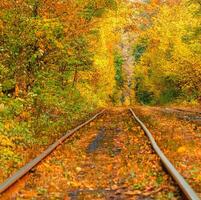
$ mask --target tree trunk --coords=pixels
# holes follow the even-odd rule
[[[39,15],[38,11],[39,5],[39,0],[35,0],[33,7],[33,17],[35,18]]]
[[[74,73],[73,84],[74,87],[77,81],[78,75],[78,73],[77,68]]]

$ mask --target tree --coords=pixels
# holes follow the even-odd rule
[[[200,28],[200,19],[196,14],[200,8],[199,4],[194,2],[189,4],[189,2],[183,1],[179,3],[170,3],[161,5],[156,15],[152,17],[152,26],[143,32],[142,37],[146,39],[148,44],[145,51],[140,50],[140,59],[137,64],[138,72],[135,73],[136,80],[140,71],[147,71],[143,75],[147,80],[150,86],[148,91],[155,95],[156,101],[159,101],[164,95],[168,97],[170,102],[176,98],[184,96],[183,98],[189,100],[192,98],[198,98],[201,94],[201,81],[201,64],[200,53],[201,53],[199,26]],[[140,42],[135,49],[139,51]],[[139,58],[139,54],[135,54]]]

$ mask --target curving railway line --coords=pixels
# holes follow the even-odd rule
[[[136,199],[157,199],[157,194],[162,199],[171,199],[172,190],[176,195],[173,199],[182,199],[199,200],[198,196],[188,183],[176,169],[160,149],[150,132],[143,123],[136,115],[131,107],[130,109],[119,109],[118,111],[108,110],[104,110],[98,113],[90,119],[67,133],[37,157],[31,161],[0,185],[0,199],[30,199],[35,196],[38,199]],[[43,185],[43,188],[37,189],[37,185]],[[55,185],[50,187],[52,179]],[[58,197],[52,196],[54,192]],[[56,167],[57,170],[51,170]]]

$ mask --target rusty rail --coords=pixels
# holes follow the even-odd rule
[[[201,112],[198,111],[188,110],[177,108],[166,108],[166,109],[178,112],[181,112],[188,113],[201,115]]]
[[[184,194],[189,200],[200,200],[200,199],[196,193],[187,182],[175,168],[172,164],[167,158],[161,150],[157,144],[155,140],[150,132],[140,119],[139,119],[131,108],[129,109],[132,114],[134,118],[140,125],[146,134],[149,139],[154,150],[160,158],[165,167],[168,171],[169,173],[178,185],[179,186],[181,190]]]
[[[2,194],[4,192],[11,186],[21,178],[24,176],[34,167],[40,162],[44,159],[53,151],[60,145],[68,138],[81,128],[88,124],[99,116],[105,112],[105,110],[102,111],[98,113],[90,119],[73,129],[69,131],[62,137],[57,141],[48,147],[47,149],[34,159],[28,163],[13,175],[4,182],[5,183],[0,184],[0,194]]]

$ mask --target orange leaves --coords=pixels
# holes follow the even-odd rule
[[[201,174],[200,162],[201,154],[201,150],[200,139],[196,135],[201,131],[196,127],[200,127],[198,125],[191,122],[188,122],[175,118],[174,112],[168,114],[167,116],[160,113],[163,109],[150,108],[146,107],[148,108],[139,109],[143,112],[143,116],[149,116],[149,120],[146,121],[147,124],[151,125],[150,128],[156,140],[160,147],[165,153],[170,160],[176,167],[178,171],[186,177],[189,182],[193,186],[196,181],[197,188],[201,186],[201,182],[199,178]],[[157,121],[159,122],[155,125],[151,122]],[[184,116],[188,113],[182,113],[182,116]],[[195,188],[196,190],[196,185]]]
[[[75,53],[74,52],[73,49],[69,48],[67,51],[68,55],[71,56]]]
[[[20,119],[23,120],[28,120],[30,117],[30,113],[26,111],[23,111],[19,116]]]
[[[0,31],[3,30],[4,26],[3,22],[0,18]]]
[[[114,109],[113,111],[109,111],[102,118],[97,120],[92,124],[86,126],[79,131],[64,144],[55,151],[52,156],[45,158],[47,159],[37,166],[36,170],[32,176],[27,180],[26,184],[32,186],[31,189],[27,186],[21,191],[20,195],[28,196],[32,197],[36,195],[39,195],[45,199],[51,198],[53,199],[58,198],[67,199],[73,192],[80,197],[86,197],[86,199],[98,199],[102,194],[102,198],[112,192],[111,196],[121,195],[128,199],[135,196],[135,195],[153,193],[157,196],[153,191],[159,191],[164,185],[171,186],[169,180],[163,172],[160,166],[160,163],[156,156],[151,156],[148,150],[151,148],[144,134],[139,134],[139,127],[133,128],[135,126],[133,123],[132,118],[123,110]],[[91,153],[87,153],[86,148],[94,139],[100,130],[100,129],[104,132],[104,136],[97,149]],[[150,188],[151,185],[158,185],[160,186]],[[161,191],[162,195],[166,195],[165,191]],[[103,192],[97,191],[101,188]],[[68,194],[64,196],[68,190]],[[30,189],[32,192],[28,193]]]
[[[79,35],[87,33],[89,30],[90,32],[89,28],[88,23],[84,20],[80,14],[86,4],[87,3],[83,3],[79,5],[74,1],[70,0],[68,2],[62,1],[64,2],[56,2],[53,4],[52,5],[52,1],[47,1],[46,3],[48,6],[43,10],[53,10],[53,12],[48,14],[50,15],[49,18],[52,14],[55,17],[59,17],[62,22],[66,36],[71,37],[71,39],[78,36]]]
[[[44,36],[44,32],[42,31],[38,31],[35,33],[38,38],[40,38]]]
[[[15,96],[18,97],[19,96],[20,88],[19,90],[19,85],[17,83],[15,86]]]

